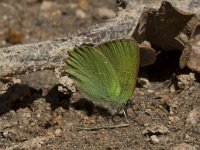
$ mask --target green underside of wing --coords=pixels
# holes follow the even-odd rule
[[[106,57],[100,53],[100,52],[93,48],[87,47],[83,47],[85,48],[81,48],[77,49],[70,53],[70,56],[68,62],[68,68],[67,70],[69,74],[70,74],[76,79],[78,86],[81,90],[82,91],[95,100],[100,101],[105,101],[109,102],[118,98],[120,94],[121,90],[120,84],[117,76],[114,70]]]
[[[136,83],[139,64],[139,50],[138,46],[136,42],[132,40],[117,40],[108,42],[99,45],[94,48],[90,47],[83,47],[76,49],[70,53],[69,58],[67,62],[68,65],[67,72],[75,78],[78,86],[80,89],[82,91],[92,98],[95,101],[103,101],[108,102],[115,103],[119,105],[126,103],[133,93]]]
[[[117,103],[122,104],[126,102],[132,95],[134,91],[137,82],[137,78],[139,63],[139,49],[137,44],[134,40],[130,39],[126,39],[128,40],[116,40],[111,42],[107,42],[103,44],[97,46],[96,48],[100,50],[108,59],[113,67],[119,79],[121,88],[121,93],[119,98],[117,99]]]

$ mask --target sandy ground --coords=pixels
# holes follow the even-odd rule
[[[118,125],[125,123],[125,118],[121,116],[112,117],[102,109],[95,106],[89,102],[83,100],[73,103],[69,101],[70,96],[57,92],[56,87],[52,88],[52,83],[56,82],[57,80],[53,72],[49,71],[39,72],[28,75],[20,76],[16,77],[15,83],[25,82],[29,85],[17,84],[10,86],[11,82],[0,82],[0,149],[32,149],[73,150],[78,149],[93,150],[166,150],[170,149],[177,150],[196,150],[200,149],[200,99],[199,85],[200,78],[199,74],[192,73],[190,70],[179,70],[178,63],[179,53],[175,51],[176,52],[166,53],[159,55],[157,62],[153,65],[140,69],[139,74],[138,84],[130,102],[127,107],[127,113],[130,126],[122,128],[91,130],[82,130],[78,129],[83,125],[93,126]],[[0,3],[0,47],[10,46],[14,44],[35,42],[63,37],[80,29],[102,22],[115,16],[117,9],[114,1],[110,0],[104,1],[92,0],[88,3],[84,0],[75,1],[71,0],[46,1],[38,0],[23,0],[19,1],[9,0],[2,0]]]

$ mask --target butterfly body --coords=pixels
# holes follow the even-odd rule
[[[89,96],[92,101],[99,103],[105,103],[112,106],[116,107],[120,107],[128,101],[132,95],[134,91],[136,83],[139,64],[139,50],[137,42],[131,39],[120,39],[103,43],[94,47],[88,47],[86,46],[78,48],[73,51],[69,53],[69,57],[67,62],[68,66],[67,71],[75,80],[79,89],[84,93]]]

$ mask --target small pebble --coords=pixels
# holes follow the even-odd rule
[[[178,87],[181,89],[184,89],[189,87],[192,86],[192,85],[196,79],[194,73],[189,73],[191,74],[186,75],[188,74],[185,74],[177,76],[178,83]]]
[[[42,11],[46,11],[51,10],[54,6],[55,4],[52,2],[48,1],[44,1],[43,3],[42,1],[40,8]]]
[[[87,17],[86,13],[82,10],[81,9],[77,9],[76,12],[76,16],[81,19],[85,19]]]
[[[41,114],[37,114],[36,117],[39,118],[41,117]]]
[[[143,130],[143,134],[152,134],[150,135],[154,134],[155,135],[157,133],[161,134],[165,134],[169,133],[169,132],[168,128],[161,124],[153,124],[151,125],[149,126],[151,127],[147,127],[145,128],[147,129]]]
[[[188,125],[189,123],[190,125],[195,126],[200,123],[200,108],[195,108],[197,109],[194,109],[190,112],[188,117],[186,121]]]
[[[148,79],[141,77],[137,79],[139,80],[138,81],[139,85],[143,87],[143,88],[147,88],[151,87],[151,84]]]
[[[62,132],[62,130],[60,129],[56,129],[54,133],[56,137],[57,137],[61,136]]]
[[[150,94],[154,93],[154,90],[149,89],[149,90],[146,91]]]
[[[151,138],[151,142],[154,144],[156,144],[160,142],[160,141],[156,135],[153,135],[149,138]]]
[[[89,7],[89,1],[87,0],[79,0],[79,2],[78,3],[80,8],[84,11],[88,11]]]
[[[177,116],[170,116],[169,119],[169,124],[174,124],[180,121],[180,118]]]
[[[175,86],[174,84],[170,86],[170,92],[172,93],[176,91]]]
[[[147,109],[146,108],[145,113],[149,115],[153,115],[153,113],[151,109]]]

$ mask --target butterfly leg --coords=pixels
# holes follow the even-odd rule
[[[122,111],[124,115],[126,123],[129,124],[129,121],[127,116],[127,112],[123,109]]]
[[[113,123],[114,121],[116,123],[115,117],[118,117],[116,118],[121,117],[119,118],[123,117],[125,118],[125,120],[123,119],[126,123],[127,124],[129,124],[129,120],[128,119],[126,110],[122,109],[124,110],[122,110],[119,112],[113,115],[112,116]]]

